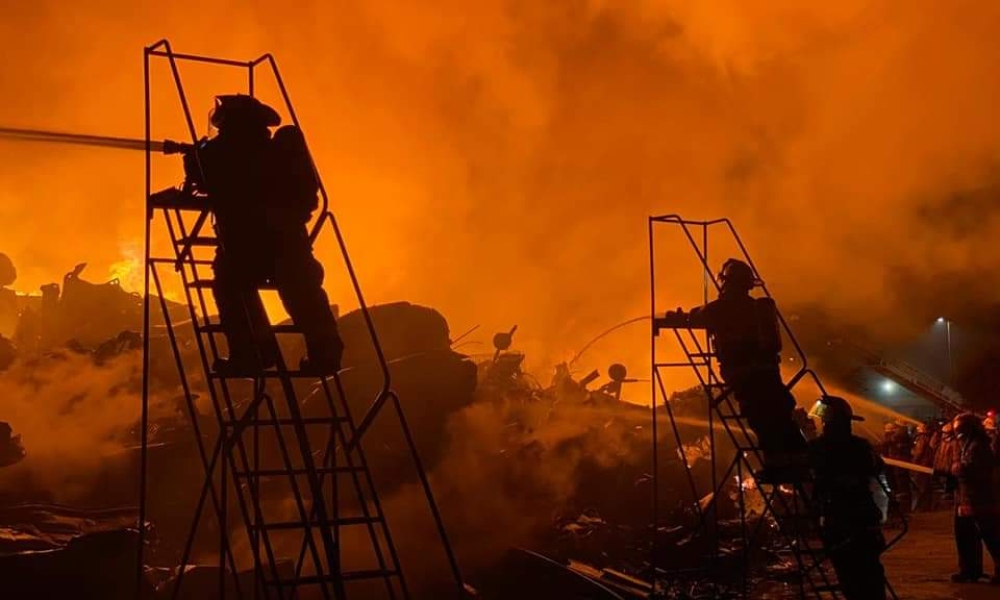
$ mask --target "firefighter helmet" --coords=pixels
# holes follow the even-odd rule
[[[953,429],[956,435],[961,436],[966,436],[983,429],[983,423],[974,413],[962,413],[955,417],[953,421]]]
[[[997,429],[996,421],[995,417],[991,416],[987,416],[983,421],[984,428],[988,431],[993,431]]]
[[[848,402],[843,398],[835,396],[825,395],[818,400],[810,412],[809,417],[818,418],[825,423],[842,420],[855,421],[865,421],[863,417],[855,415],[852,408]]]
[[[742,260],[730,258],[723,265],[718,277],[721,288],[725,290],[744,291],[749,291],[754,287],[761,285],[761,282],[757,279],[751,266]]]
[[[272,108],[254,97],[240,94],[233,95],[220,95],[215,98],[215,107],[210,116],[211,125],[220,130],[228,126],[234,125],[276,127],[281,123],[280,115]]]

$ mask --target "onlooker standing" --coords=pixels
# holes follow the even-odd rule
[[[973,582],[983,577],[983,558],[982,548],[984,544],[994,560],[994,573],[989,582],[1000,586],[1000,520],[993,483],[994,456],[990,447],[990,440],[980,419],[972,414],[966,413],[954,418],[953,427],[957,440],[958,453],[950,471],[957,481],[955,523],[955,536],[959,562],[959,572],[952,576],[952,582]]]

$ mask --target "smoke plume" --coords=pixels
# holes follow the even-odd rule
[[[279,61],[371,302],[404,298],[443,309],[459,331],[478,323],[497,330],[520,324],[518,343],[538,365],[568,357],[596,332],[649,309],[645,219],[651,213],[679,213],[694,218],[732,217],[780,302],[821,301],[836,314],[891,326],[904,322],[907,297],[892,292],[889,277],[914,272],[921,283],[943,273],[977,273],[972,292],[994,300],[998,255],[992,242],[999,226],[994,202],[975,202],[975,218],[954,223],[954,207],[994,193],[1000,125],[992,115],[1000,84],[995,58],[1000,48],[1000,7],[985,2],[844,2],[808,6],[786,0],[749,4],[729,0],[614,3],[594,0],[537,3],[507,0],[409,5],[385,0],[354,3],[298,2],[293,9],[276,2],[68,3],[45,0],[8,6],[0,30],[0,78],[5,124],[138,137],[142,134],[141,46],[168,36],[178,50],[248,59],[271,50]],[[20,267],[19,290],[30,291],[82,259],[116,274],[142,237],[142,157],[118,151],[0,143],[0,243]],[[245,86],[243,75],[221,76],[206,68],[184,68],[198,133],[203,134],[211,95]],[[154,137],[183,137],[185,130],[164,70],[154,71]],[[595,367],[617,358],[643,365],[644,327],[615,334],[587,357]],[[349,296],[332,243],[321,246],[332,294],[345,307]],[[696,301],[699,286],[663,280],[661,293],[673,302]],[[692,256],[673,249],[658,258],[673,269]],[[170,185],[180,173],[166,165],[154,185]],[[259,92],[273,99],[273,87],[262,81]]]

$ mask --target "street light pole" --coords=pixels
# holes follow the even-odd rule
[[[946,327],[947,350],[948,360],[948,372],[949,386],[954,386],[954,368],[952,350],[951,327],[951,320],[943,317],[937,319],[939,323],[944,323]]]
[[[954,368],[952,350],[951,327],[951,321],[946,319],[947,348],[949,365],[949,385],[953,387],[954,385]]]

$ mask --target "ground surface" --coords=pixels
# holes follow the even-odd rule
[[[884,556],[884,563],[889,579],[901,600],[1000,600],[1000,587],[983,583],[958,585],[950,583],[949,576],[958,569],[952,530],[952,515],[950,511],[939,511],[934,513],[917,514],[912,517],[910,523],[910,533]],[[986,555],[986,569],[989,573],[992,563]]]

